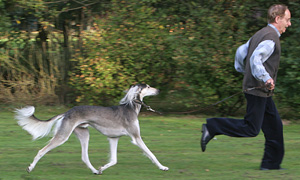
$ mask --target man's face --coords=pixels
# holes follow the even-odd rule
[[[289,10],[287,10],[286,9],[285,14],[283,17],[279,17],[277,22],[278,24],[277,28],[278,28],[280,34],[284,33],[285,32],[287,27],[291,26],[291,14]]]

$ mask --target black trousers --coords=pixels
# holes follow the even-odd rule
[[[221,134],[233,137],[254,137],[258,135],[261,128],[263,132],[265,139],[265,145],[264,154],[261,165],[262,168],[275,169],[279,169],[284,155],[284,150],[283,129],[282,122],[279,115],[274,102],[273,103],[272,97],[261,97],[248,94],[244,93],[247,100],[247,112],[244,119],[220,118],[211,118],[207,119],[207,129],[211,135],[221,135]]]

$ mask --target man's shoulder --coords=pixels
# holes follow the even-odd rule
[[[264,39],[269,39],[270,37],[270,40],[275,40],[279,39],[277,32],[272,27],[268,26],[264,27],[255,33],[254,37],[260,37]]]
[[[263,28],[258,31],[252,36],[251,40],[251,44],[255,44],[255,48],[260,42],[267,40],[271,40],[275,42],[275,43],[279,43],[279,38],[276,31],[271,27],[267,26]]]

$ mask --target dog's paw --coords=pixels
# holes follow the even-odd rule
[[[103,172],[99,170],[98,172],[98,170],[94,172],[93,170],[93,174],[97,175],[101,175],[102,173]]]
[[[164,166],[159,169],[163,171],[168,171],[170,169],[168,167]]]
[[[99,167],[99,169],[97,175],[102,175],[103,171],[102,168],[104,167]]]
[[[27,168],[26,170],[29,174],[33,169],[31,166],[31,163]]]
[[[99,172],[95,172],[94,175],[102,175],[102,172],[98,171]]]

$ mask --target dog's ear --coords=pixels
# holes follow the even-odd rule
[[[130,89],[136,86],[137,85],[133,84],[129,86],[130,87],[122,92],[127,93],[129,90]]]
[[[143,89],[149,86],[150,85],[148,85],[144,83],[142,84],[140,84],[141,89]]]
[[[137,85],[136,83],[131,85],[130,84],[129,89],[132,88],[136,86],[138,86],[138,83]]]

